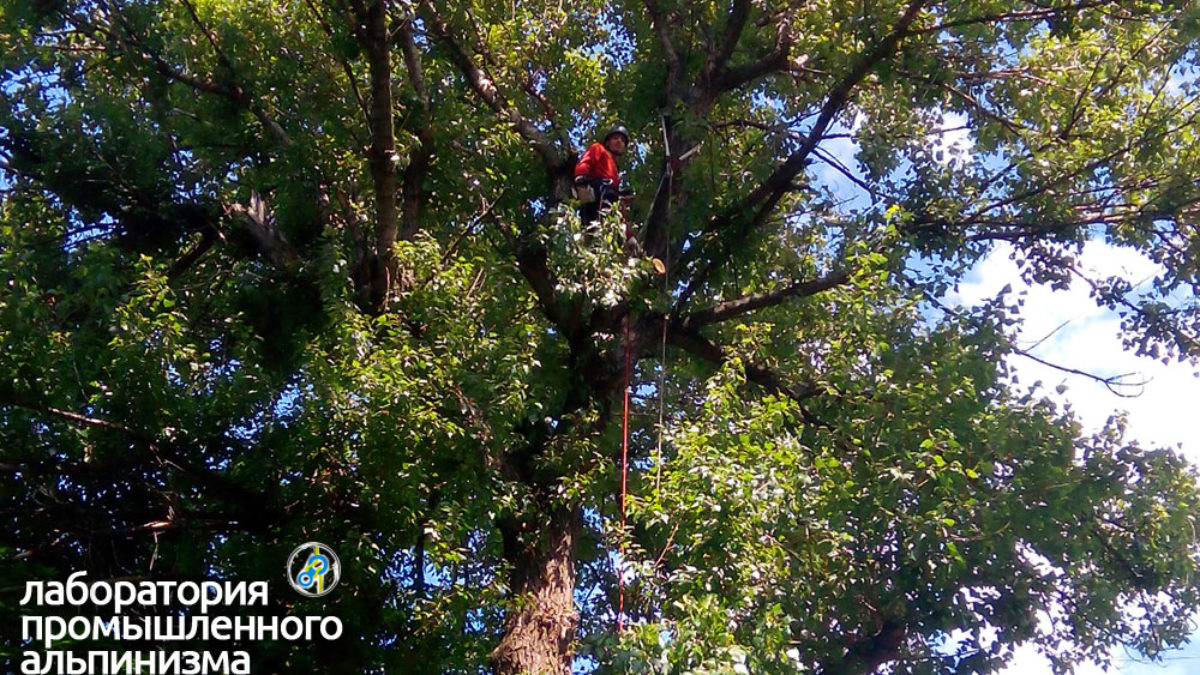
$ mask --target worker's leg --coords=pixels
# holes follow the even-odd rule
[[[598,236],[601,230],[600,223],[601,214],[599,201],[594,201],[590,203],[581,204],[578,210],[582,231],[589,241]]]

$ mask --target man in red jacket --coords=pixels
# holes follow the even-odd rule
[[[594,143],[587,150],[576,166],[575,177],[576,194],[582,203],[580,210],[580,220],[586,226],[600,218],[602,212],[606,210],[619,199],[620,176],[616,162],[616,158],[623,154],[629,142],[629,134],[624,126],[618,125],[610,129],[601,143]]]

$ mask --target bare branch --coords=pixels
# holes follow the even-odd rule
[[[993,24],[1018,21],[1033,21],[1058,16],[1067,11],[1081,11],[1089,9],[1113,5],[1120,5],[1120,0],[1096,0],[1089,2],[1080,2],[1076,4],[1058,7],[1049,7],[1030,10],[994,13],[950,21],[915,30],[913,34],[921,34],[938,33],[949,29],[981,24]]]
[[[1131,372],[1110,376],[1103,376],[1051,362],[1022,349],[1014,349],[1014,353],[1061,372],[1081,376],[1097,382],[1105,386],[1112,393],[1123,398],[1138,398],[1143,392],[1144,386],[1150,382],[1146,378],[1132,383],[1125,379],[1138,373]],[[1119,387],[1136,387],[1140,389],[1135,393],[1125,393]]]
[[[1047,335],[1028,348],[1021,348],[1011,345],[1012,352],[1058,371],[1084,377],[1102,384],[1112,393],[1123,398],[1135,398],[1141,395],[1141,391],[1132,394],[1123,392],[1119,387],[1143,387],[1148,384],[1148,380],[1142,380],[1135,382],[1129,382],[1125,379],[1136,373],[1126,373],[1110,376],[1104,376],[1055,363],[1034,355],[1030,352],[1067,324],[1065,323],[1056,328]],[[918,289],[928,302],[943,312],[961,320],[968,319],[963,313],[947,305],[915,281],[906,277],[902,277],[909,286]]]
[[[813,153],[816,157],[838,172],[858,187],[872,196],[872,198],[878,199],[880,195],[876,187],[858,177],[836,157],[825,152],[819,148],[815,148]]]
[[[252,192],[248,204],[230,204],[222,207],[226,216],[240,218],[247,230],[256,242],[261,252],[274,264],[278,266],[295,261],[298,256],[274,224],[267,210],[265,202],[256,192]]]
[[[713,307],[695,312],[683,318],[681,322],[685,329],[692,329],[712,323],[716,323],[747,314],[760,309],[777,305],[790,298],[809,297],[846,283],[851,275],[845,270],[829,274],[814,280],[794,282],[775,291],[756,293],[720,303]]]

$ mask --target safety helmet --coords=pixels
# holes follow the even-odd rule
[[[623,137],[627,146],[630,142],[630,137],[628,131],[624,125],[618,124],[613,126],[604,137],[603,142],[606,143],[613,135],[619,135]]]

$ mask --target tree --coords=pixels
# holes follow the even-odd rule
[[[1130,350],[1194,364],[1198,323],[1196,7],[1186,2],[1082,0],[853,3],[779,0],[451,3],[351,0],[50,0],[3,3],[0,243],[0,422],[5,470],[3,551],[11,584],[88,570],[90,577],[273,579],[271,611],[338,614],[347,636],[333,643],[247,645],[260,672],[552,672],[819,672],[994,672],[1022,642],[1038,644],[1060,671],[1123,642],[1151,655],[1182,641],[1198,603],[1197,475],[1176,453],[1126,440],[1119,417],[1099,435],[1083,435],[1070,413],[1012,376],[1020,300],[1005,293],[978,309],[946,307],[941,298],[999,241],[1009,242],[1030,280],[1059,287],[1089,283],[1097,302],[1119,311]],[[584,236],[567,200],[574,148],[617,119],[634,132],[624,174],[638,192],[628,210],[644,253],[627,260],[614,213],[601,237]],[[322,604],[290,595],[274,579],[292,546],[315,538],[336,548],[346,568],[342,586]],[[1073,260],[1091,238],[1138,249],[1162,267],[1153,283],[1086,277]],[[617,513],[626,373],[630,395],[628,526]],[[624,568],[624,632],[614,637],[615,560]],[[6,636],[16,636],[17,597],[5,594]],[[971,140],[966,153],[938,140],[953,131]],[[648,257],[666,260],[668,275],[654,276]]]

